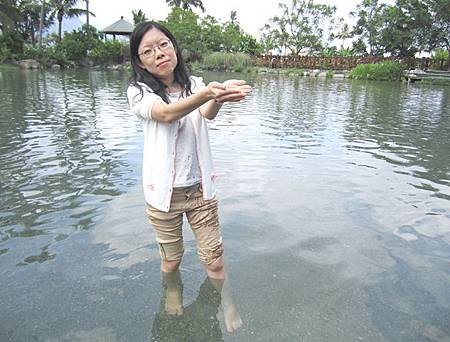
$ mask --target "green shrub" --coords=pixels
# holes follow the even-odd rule
[[[23,59],[33,59],[40,60],[48,56],[48,53],[46,48],[41,48],[27,44],[26,46],[25,44],[21,57]]]
[[[11,59],[18,55],[22,54],[24,43],[23,37],[16,31],[6,31],[0,34],[0,46],[2,51],[1,54],[5,59]]]
[[[437,49],[432,57],[432,59],[440,62],[446,62],[448,58],[449,54],[450,53],[446,50],[442,49]]]
[[[54,46],[63,52],[64,59],[75,62],[80,62],[87,57],[88,51],[93,49],[101,43],[100,36],[97,32],[95,28],[91,26],[84,25],[81,29],[73,31],[69,33],[65,33],[63,39]]]
[[[230,70],[238,72],[242,72],[248,67],[252,66],[252,61],[250,56],[246,54],[242,53],[231,53],[217,52],[213,52],[203,57],[202,63],[205,69],[212,70]]]
[[[369,64],[361,64],[352,69],[349,76],[351,78],[358,79],[381,80],[399,80],[403,77],[404,67],[401,63],[393,61],[386,61],[382,62]]]
[[[10,50],[6,47],[5,46],[1,46],[0,49],[0,63],[4,63],[3,62],[12,58],[12,54]]]
[[[104,42],[102,41],[90,51],[89,50],[88,57],[91,59],[97,64],[110,63],[120,63],[123,55],[124,44],[119,41],[115,40],[109,40]]]
[[[64,66],[68,64],[69,60],[65,56],[64,52],[59,44],[56,44],[51,46],[35,47],[30,45],[26,45],[21,56],[22,59],[34,59],[38,61],[43,65],[49,66],[53,64],[58,64]]]

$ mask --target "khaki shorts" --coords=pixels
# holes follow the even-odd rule
[[[183,214],[185,214],[196,239],[197,245],[197,253],[199,258],[204,264],[209,265],[223,254],[222,240],[220,232],[218,214],[218,204],[216,199],[208,200],[204,200],[200,184],[197,184],[192,186],[184,188],[174,188],[169,212],[163,212],[149,205],[146,211],[150,222],[154,227],[161,256],[164,259],[170,261],[180,260],[184,253],[182,230],[183,218]]]

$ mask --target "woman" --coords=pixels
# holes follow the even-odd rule
[[[144,133],[143,182],[148,217],[154,227],[161,257],[161,270],[166,273],[177,271],[181,262],[183,251],[182,229],[183,215],[187,217],[197,242],[197,251],[199,258],[204,265],[208,276],[221,287],[225,278],[222,241],[219,225],[214,174],[206,120],[215,118],[223,103],[241,101],[250,93],[251,87],[241,80],[229,80],[222,83],[214,82],[204,85],[201,78],[189,76],[182,58],[180,49],[174,37],[166,28],[155,22],[146,22],[137,26],[132,34],[130,43],[132,70],[132,75],[127,94],[132,112],[143,119]],[[179,313],[182,307],[181,295],[171,291],[169,286],[167,295],[168,311]],[[231,318],[231,325],[229,330],[234,330],[233,325],[241,325],[240,317]],[[226,321],[225,303],[223,303]]]

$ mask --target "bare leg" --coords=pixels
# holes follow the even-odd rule
[[[181,261],[168,261],[162,260],[161,266],[163,282],[164,282],[166,286],[165,293],[165,306],[164,310],[166,314],[171,315],[183,315],[181,279],[180,274],[178,268]]]
[[[232,296],[231,289],[228,278],[226,274],[224,266],[223,257],[221,256],[212,263],[210,265],[206,265],[206,270],[212,284],[215,289],[220,293],[221,297],[221,302],[224,315],[225,323],[226,328],[228,332],[233,332],[240,328],[243,323],[241,318],[234,303]]]
[[[178,271],[179,267],[181,263],[181,259],[179,260],[170,261],[165,259],[161,259],[161,271],[167,273]]]

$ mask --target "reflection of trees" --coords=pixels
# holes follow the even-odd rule
[[[1,195],[0,227],[8,227],[8,229],[0,229],[0,242],[16,237],[33,236],[46,233],[49,229],[56,233],[67,233],[67,229],[88,229],[99,214],[99,207],[111,197],[121,193],[127,166],[121,155],[105,145],[105,133],[101,134],[100,130],[97,126],[97,88],[104,86],[102,74],[96,79],[91,77],[91,72],[69,73],[9,70],[2,70],[0,81],[0,100],[3,106],[0,121],[0,179]],[[125,86],[115,78],[117,93],[113,87],[108,90],[119,99],[125,95],[122,91]],[[114,75],[104,83],[112,84]],[[113,111],[110,120],[115,120]]]
[[[441,184],[449,184],[450,161],[450,151],[447,146],[450,139],[450,125],[449,90],[445,88],[432,87],[408,86],[385,82],[381,83],[375,82],[366,83],[354,82],[352,86],[351,97],[351,107],[344,130],[344,136],[348,143],[348,147],[372,153],[376,157],[392,163],[407,166],[420,166],[426,171],[413,171],[416,176]],[[374,150],[363,144],[374,142],[378,145]],[[395,158],[388,157],[390,153],[394,154]]]
[[[304,152],[320,146],[324,143],[324,133],[327,129],[328,123],[329,110],[328,105],[338,96],[341,83],[333,80],[310,78],[292,78],[281,75],[274,77],[265,77],[256,81],[255,87],[260,94],[257,94],[259,98],[265,99],[264,104],[272,107],[264,108],[261,113],[264,117],[265,123],[261,124],[270,129],[265,134],[271,134],[277,137],[282,143],[284,148],[293,149],[298,153],[300,151]]]

